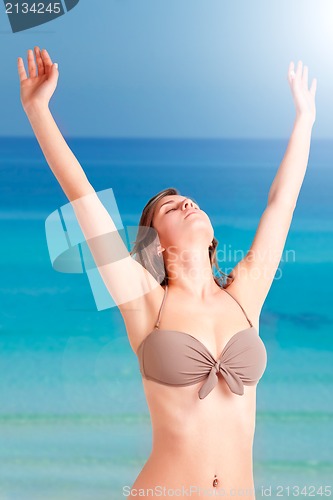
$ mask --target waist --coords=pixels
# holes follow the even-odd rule
[[[237,422],[228,420],[209,418],[205,421],[201,421],[197,418],[191,418],[182,423],[170,420],[166,422],[160,419],[158,425],[153,426],[153,450],[163,453],[170,453],[170,456],[180,455],[184,457],[191,457],[199,451],[204,453],[206,457],[211,456],[216,461],[231,452],[237,457],[237,454],[252,453],[252,449],[254,437],[255,426],[249,418],[245,424],[241,425]]]

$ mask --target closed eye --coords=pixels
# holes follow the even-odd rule
[[[166,214],[173,210],[177,210],[177,208],[173,208],[169,210],[164,213]],[[199,205],[195,203],[196,204],[194,204],[196,208],[197,206],[197,210],[200,210]]]

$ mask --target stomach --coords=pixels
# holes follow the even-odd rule
[[[131,488],[133,495],[127,498],[137,498],[140,494],[144,497],[152,496],[151,487],[156,489],[155,495],[159,498],[170,498],[170,496],[188,496],[192,498],[212,497],[213,492],[223,494],[223,498],[235,498],[255,499],[254,488],[252,458],[252,453],[255,425],[256,386],[244,386],[244,394],[240,396],[232,393],[222,379],[207,397],[200,400],[197,394],[203,382],[189,386],[181,387],[166,386],[153,381],[142,379],[152,424],[152,448],[150,456]],[[217,487],[213,485],[215,475],[218,481]]]

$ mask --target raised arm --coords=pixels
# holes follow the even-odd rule
[[[310,149],[311,134],[316,115],[315,104],[315,97],[317,82],[315,78],[309,91],[308,89],[308,66],[301,67],[303,62],[299,61],[296,73],[294,71],[294,63],[289,63],[288,78],[296,109],[296,116],[291,136],[283,159],[272,183],[268,196],[267,206],[262,215],[252,244],[247,254],[235,267],[232,272],[234,280],[230,286],[234,288],[239,297],[254,315],[259,314],[276,273],[281,257],[307,167]]]
[[[304,69],[301,61],[299,60],[296,73],[294,71],[294,66],[293,62],[290,63],[288,73],[288,79],[296,109],[296,116],[293,129],[285,155],[272,184],[269,192],[268,203],[278,199],[295,209],[301,187],[303,182],[307,167],[309,155],[312,129],[316,118],[315,97],[317,85],[317,80],[313,79],[312,85],[310,90],[308,90],[308,67],[304,65]]]
[[[110,215],[99,199],[94,189],[88,180],[80,164],[64,139],[49,109],[49,101],[57,85],[58,77],[58,71],[46,50],[41,51],[35,46],[35,53],[38,70],[38,75],[32,49],[28,51],[28,61],[29,77],[27,76],[22,58],[18,58],[18,71],[20,79],[20,95],[22,104],[41,148],[52,171],[72,205],[81,228],[105,284],[110,293],[122,312],[126,310],[137,310],[137,321],[145,322],[144,295],[148,292],[160,286],[153,276],[139,263],[131,257]]]
[[[56,88],[59,74],[49,55],[44,48],[42,52],[35,46],[35,53],[38,69],[38,75],[32,49],[28,49],[28,62],[29,78],[27,76],[22,58],[18,58],[18,69],[20,80],[20,94],[22,105],[45,157],[52,171],[70,202],[71,201],[94,191],[77,159],[67,144],[54,120],[49,108],[49,101]]]

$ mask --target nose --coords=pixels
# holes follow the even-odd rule
[[[183,209],[187,208],[189,206],[194,207],[194,204],[191,199],[187,198],[183,201]]]

